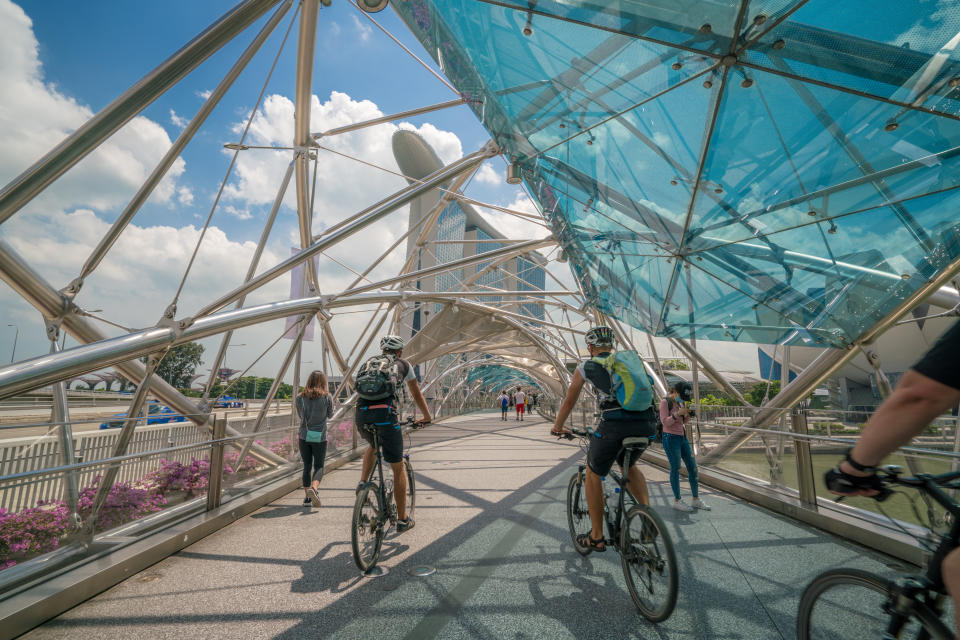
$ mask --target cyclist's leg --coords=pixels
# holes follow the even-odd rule
[[[378,427],[384,460],[391,465],[394,477],[394,497],[397,508],[397,517],[401,520],[406,520],[406,475],[403,463],[403,440],[401,428],[398,424],[394,426],[386,426]]]
[[[604,539],[603,522],[604,500],[602,482],[601,476],[597,474],[588,466],[586,470],[585,487],[584,487],[587,504],[591,522],[591,530],[590,537],[595,540]]]
[[[622,438],[602,421],[597,428],[597,433],[599,437],[591,438],[587,456],[587,465],[585,485],[585,492],[592,525],[591,537],[595,540],[604,538],[603,527],[604,498],[603,496],[602,477],[608,474],[615,460],[620,449]]]
[[[682,438],[679,449],[679,453],[687,470],[687,473],[693,499],[697,499],[699,494],[698,487],[698,469],[696,460],[693,455],[692,448],[688,439],[684,436],[679,436]]]
[[[942,578],[948,593],[953,600],[954,606],[955,629],[960,632],[960,547],[948,553],[941,565]]]
[[[630,492],[641,504],[649,506],[650,503],[648,490],[644,475],[639,465],[639,458],[637,458],[634,463],[629,469],[627,473],[628,479],[627,487]]]
[[[357,428],[361,437],[369,444],[363,455],[362,461],[361,482],[368,482],[373,469],[375,454],[373,447],[373,440],[372,436],[366,428]]]

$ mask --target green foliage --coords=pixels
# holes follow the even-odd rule
[[[761,406],[767,389],[768,382],[762,382],[754,385],[744,396],[746,400],[755,406]],[[769,385],[769,398],[773,398],[780,390],[780,381],[772,381]]]
[[[197,367],[201,364],[204,347],[195,341],[172,347],[160,362],[156,370],[157,375],[176,388],[188,387]]]
[[[666,359],[661,361],[662,368],[670,370],[690,370],[689,364],[685,361],[681,359]]]
[[[739,404],[737,401],[723,394],[713,395],[715,394],[709,394],[700,397],[700,405],[721,406],[738,406]]]
[[[248,399],[265,399],[274,381],[272,377],[245,376],[229,383],[226,387],[226,395]],[[292,385],[281,382],[275,395],[275,399],[290,399],[293,394]],[[214,386],[211,396],[216,397],[222,394],[225,387],[218,382]]]

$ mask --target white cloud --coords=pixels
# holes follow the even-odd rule
[[[336,37],[340,35],[341,31],[341,28],[338,22],[333,21],[330,24],[329,30],[332,37]]]
[[[177,189],[177,198],[179,203],[185,206],[191,206],[194,201],[194,195],[192,191],[188,187],[182,186]]]
[[[356,14],[351,14],[351,18],[356,29],[361,42],[368,42],[372,34],[372,27],[360,21]]]
[[[489,163],[484,163],[476,174],[474,179],[479,183],[484,184],[497,185],[504,184],[504,177],[492,167]]]
[[[170,112],[170,119],[172,124],[180,129],[185,128],[189,121],[187,119],[180,116],[171,107]]]
[[[207,89],[207,90],[200,91],[196,92],[196,95],[202,99],[205,100],[209,99],[209,98],[212,94],[212,90]]]
[[[45,81],[31,20],[20,7],[7,0],[0,0],[0,82],[4,90],[0,113],[0,184],[4,184],[26,169],[92,116],[92,110]],[[60,179],[35,202],[36,207],[62,207],[75,203],[101,210],[122,205],[142,183],[172,143],[161,125],[144,117],[135,117]],[[159,201],[166,202],[174,195],[176,181],[184,171],[185,163],[179,157],[153,194]]]
[[[240,220],[249,220],[253,218],[253,215],[248,211],[239,209],[231,205],[227,205],[223,207],[224,211],[234,217]]]

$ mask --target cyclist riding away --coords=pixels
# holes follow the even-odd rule
[[[373,436],[370,430],[377,429],[384,460],[391,465],[395,485],[394,496],[397,508],[397,532],[403,532],[413,527],[415,522],[406,515],[406,475],[403,464],[403,439],[399,419],[401,384],[405,382],[411,396],[423,415],[422,424],[431,423],[431,415],[411,365],[401,357],[404,344],[402,337],[389,334],[380,340],[382,355],[370,358],[359,370],[356,378],[358,395],[356,418],[359,432],[370,445],[364,453],[362,465],[361,484],[368,481],[374,464]]]
[[[960,368],[956,365],[960,357],[960,320],[940,338],[940,339],[900,380],[890,396],[883,402],[866,424],[855,446],[848,450],[845,459],[825,474],[825,483],[830,491],[837,494],[870,496],[878,494],[882,486],[876,474],[877,466],[889,454],[906,444],[932,421],[944,412],[960,403]],[[960,631],[960,549],[954,549],[947,554],[941,564],[943,581],[954,603],[955,623]]]
[[[596,438],[591,438],[587,455],[585,491],[592,529],[590,533],[578,536],[577,543],[582,547],[599,552],[605,551],[606,547],[603,526],[604,503],[602,479],[610,470],[615,459],[622,466],[623,458],[617,459],[624,439],[630,437],[650,437],[656,433],[656,420],[652,407],[639,411],[626,411],[611,393],[611,379],[609,370],[597,360],[613,354],[614,335],[610,327],[601,326],[588,330],[585,338],[591,358],[578,366],[551,430],[552,435],[559,436],[570,432],[563,427],[579,398],[584,382],[589,382],[597,396],[601,419],[596,429]],[[624,470],[628,478],[628,490],[641,504],[649,505],[649,497],[644,476],[638,465],[634,464],[629,470]]]

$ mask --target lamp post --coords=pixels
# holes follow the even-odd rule
[[[7,326],[15,328],[15,335],[11,357],[10,363],[13,363],[15,359],[15,354],[18,337],[19,333],[19,329],[17,325],[8,323]]]

